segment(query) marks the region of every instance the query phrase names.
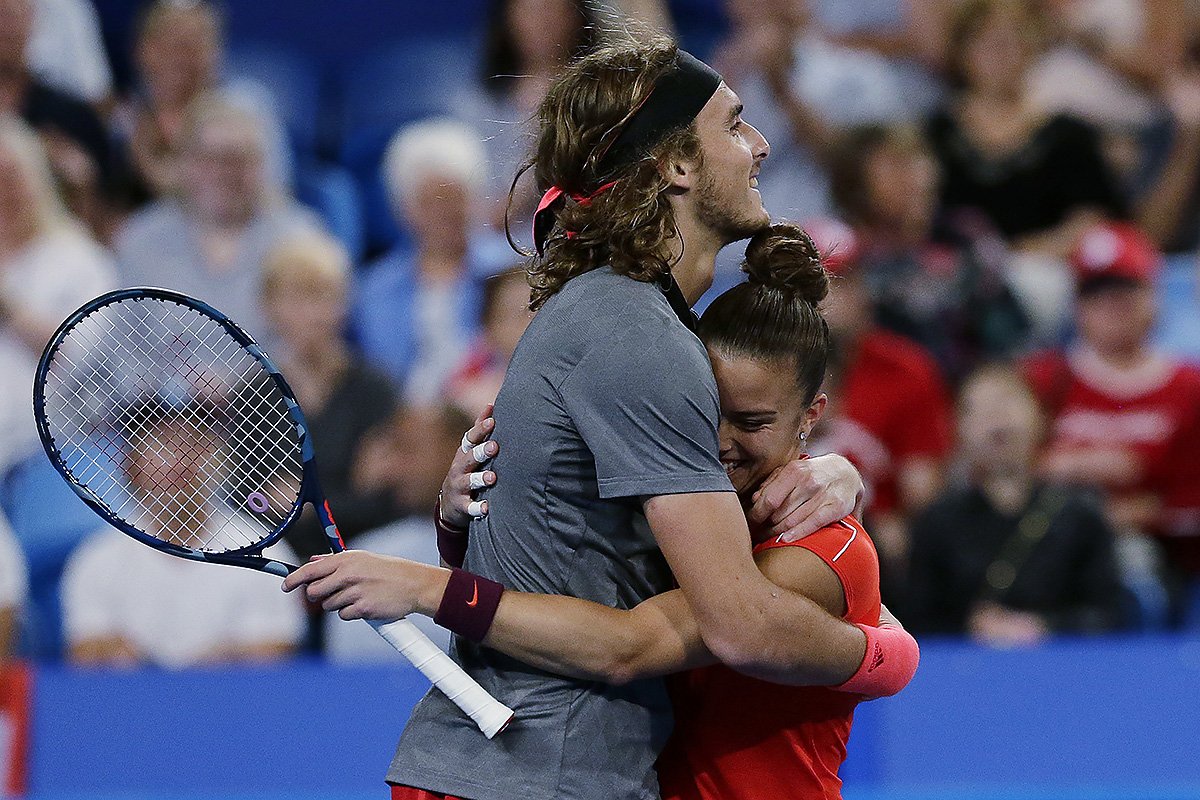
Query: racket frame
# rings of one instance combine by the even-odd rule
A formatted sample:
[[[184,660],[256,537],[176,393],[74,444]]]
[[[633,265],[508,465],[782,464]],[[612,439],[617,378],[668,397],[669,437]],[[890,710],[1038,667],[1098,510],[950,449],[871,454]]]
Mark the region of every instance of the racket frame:
[[[39,361],[34,384],[34,413],[40,440],[52,464],[76,494],[108,523],[136,539],[159,550],[188,559],[256,569],[283,577],[294,570],[294,566],[261,556],[263,550],[278,541],[301,514],[306,503],[313,505],[332,553],[343,552],[346,547],[319,485],[313,448],[306,420],[291,388],[279,369],[258,343],[235,322],[205,302],[172,290],[152,287],[135,287],[113,291],[89,301],[69,316],[51,337]],[[273,530],[252,545],[220,553],[209,552],[169,542],[144,532],[111,513],[104,502],[90,489],[78,482],[59,454],[46,417],[45,379],[55,355],[73,329],[85,318],[105,307],[130,300],[155,300],[174,303],[205,315],[222,326],[229,335],[265,369],[284,397],[289,420],[295,426],[301,450],[302,472],[300,489],[291,510]]]
[[[306,503],[313,505],[332,553],[343,552],[346,548],[318,481],[313,448],[307,424],[293,392],[279,369],[252,337],[228,317],[201,300],[164,288],[136,287],[109,292],[83,305],[62,323],[47,344],[38,365],[34,385],[34,408],[39,436],[52,464],[78,496],[105,520],[124,533],[163,552],[193,560],[255,569],[285,578],[297,567],[260,555],[265,548],[278,541],[301,514]],[[302,470],[300,490],[288,515],[267,535],[248,547],[216,553],[181,546],[147,534],[110,513],[98,495],[77,481],[58,454],[45,414],[45,378],[54,356],[75,325],[103,307],[128,300],[155,300],[171,302],[196,311],[219,323],[269,374],[283,395],[289,418],[296,428],[301,450]],[[391,621],[367,620],[370,625],[469,716],[488,739],[505,730],[515,716],[512,710],[495,699],[405,618]]]

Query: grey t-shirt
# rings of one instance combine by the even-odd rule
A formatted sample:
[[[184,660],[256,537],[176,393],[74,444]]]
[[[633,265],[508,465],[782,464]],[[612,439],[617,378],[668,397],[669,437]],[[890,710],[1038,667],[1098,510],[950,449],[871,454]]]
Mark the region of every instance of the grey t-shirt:
[[[679,321],[659,287],[617,275],[606,267],[573,279],[537,313],[517,348],[495,406],[498,485],[488,491],[489,517],[473,523],[465,567],[517,590],[575,596],[626,609],[673,587],[673,579],[641,511],[642,498],[664,494],[733,490],[717,456],[718,396],[703,344]],[[653,764],[672,727],[670,708],[662,680],[645,680],[618,687],[554,676],[455,636],[453,655],[484,687],[517,712],[513,724],[491,742],[438,690],[431,690],[416,707],[398,745],[387,781],[478,800],[651,800],[659,795]]]

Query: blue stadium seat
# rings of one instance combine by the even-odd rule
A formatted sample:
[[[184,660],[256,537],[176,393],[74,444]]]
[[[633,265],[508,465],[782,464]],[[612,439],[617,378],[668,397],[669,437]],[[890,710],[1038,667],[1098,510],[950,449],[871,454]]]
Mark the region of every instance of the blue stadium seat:
[[[303,162],[315,156],[327,128],[321,115],[321,78],[312,61],[282,46],[259,42],[244,42],[228,48],[226,72],[229,77],[252,80],[266,88],[271,94],[276,112],[285,126],[297,161]]]
[[[360,187],[365,218],[367,256],[385,253],[401,240],[379,172],[381,158],[391,137],[407,123],[433,116],[471,117],[476,100],[474,50],[465,39],[434,39],[407,39],[373,51],[345,65],[337,82],[339,88],[342,137],[338,160],[349,169]]]
[[[403,234],[397,225],[380,171],[383,153],[395,130],[390,128],[371,128],[351,134],[346,138],[341,147],[339,160],[351,174],[359,189],[366,256],[368,260],[390,250],[403,240]]]
[[[393,130],[404,123],[420,118],[454,112],[474,88],[476,77],[474,50],[466,40],[459,38],[423,38],[398,40],[391,44],[368,52],[360,58],[347,61],[337,80],[342,130],[346,134],[369,129],[385,128]]]
[[[62,652],[62,633],[59,600],[59,583],[66,560],[77,544],[105,524],[68,487],[44,454],[39,452],[8,470],[0,484],[0,503],[28,560],[30,594],[26,608],[23,649],[30,656],[40,659],[58,658]]]
[[[1184,593],[1183,628],[1191,632],[1200,632],[1200,578],[1193,578],[1185,588]]]
[[[330,65],[344,64],[358,54],[393,41],[398,37],[470,35],[486,20],[486,9],[492,0],[456,0],[442,3],[408,0],[332,3],[327,0],[254,0],[254,2],[227,2],[222,4],[226,12],[228,38],[230,42],[253,41],[283,42],[308,58]],[[103,5],[127,0],[104,0]]]
[[[319,214],[329,230],[345,247],[354,265],[361,263],[365,253],[365,235],[363,221],[363,206],[358,186],[350,172],[341,166],[327,163],[315,163],[298,170],[295,191],[299,201],[312,208]]]

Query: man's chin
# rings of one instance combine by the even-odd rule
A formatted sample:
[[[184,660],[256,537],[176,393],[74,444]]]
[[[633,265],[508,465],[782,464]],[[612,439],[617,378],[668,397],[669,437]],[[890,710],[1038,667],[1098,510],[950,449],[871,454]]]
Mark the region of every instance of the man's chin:
[[[725,232],[725,244],[731,244],[731,243],[748,239],[752,237],[759,232],[769,227],[771,223],[770,217],[764,209],[761,219],[730,225]]]

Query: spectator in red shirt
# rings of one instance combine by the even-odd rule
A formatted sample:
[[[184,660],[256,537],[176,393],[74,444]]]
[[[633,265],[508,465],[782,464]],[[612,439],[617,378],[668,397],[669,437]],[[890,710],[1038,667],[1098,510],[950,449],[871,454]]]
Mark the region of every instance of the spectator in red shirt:
[[[1196,453],[1200,451],[1200,369],[1155,350],[1150,341],[1156,312],[1154,281],[1160,269],[1160,255],[1147,237],[1133,225],[1101,222],[1081,235],[1069,258],[1077,276],[1076,342],[1067,349],[1040,354],[1027,361],[1025,369],[1052,421],[1041,465],[1047,477],[1060,482],[1099,487],[1106,492],[1108,514],[1120,534],[1118,547],[1128,570],[1133,553],[1143,553],[1154,536],[1165,549],[1170,572],[1195,574],[1200,568],[1200,475],[1195,468]]]
[[[944,486],[945,463],[952,445],[951,405],[943,376],[931,355],[917,343],[882,328],[875,321],[864,269],[859,269],[859,242],[849,227],[835,220],[813,220],[804,225],[825,256],[826,267],[836,276],[824,311],[834,341],[828,382],[831,402],[812,452],[837,452],[846,456],[861,472],[868,489],[866,512],[880,556],[886,596],[895,598],[908,553],[906,520],[936,497]]]

